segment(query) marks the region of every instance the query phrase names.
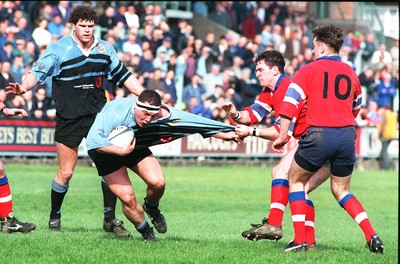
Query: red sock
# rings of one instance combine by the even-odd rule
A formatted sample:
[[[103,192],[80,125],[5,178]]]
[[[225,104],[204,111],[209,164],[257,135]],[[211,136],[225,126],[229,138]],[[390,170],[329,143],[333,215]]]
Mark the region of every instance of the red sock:
[[[314,226],[315,220],[315,212],[313,204],[311,200],[307,199],[306,202],[306,207],[305,226],[305,233],[306,241],[307,245],[310,245],[316,242],[315,234],[315,230]]]
[[[305,193],[304,191],[300,191],[298,192],[293,192],[289,193],[289,202],[291,211],[294,230],[294,241],[296,244],[300,244],[306,241],[305,236],[305,224],[306,206]]]
[[[367,241],[370,241],[372,235],[376,234],[375,230],[373,228],[363,207],[356,197],[351,194],[347,194],[339,203],[349,214],[356,222],[361,228],[364,233],[365,237]]]
[[[268,217],[268,223],[271,225],[277,226],[281,226],[282,224],[283,215],[285,210],[285,208],[288,202],[288,195],[289,191],[288,186],[288,180],[284,179],[276,179],[272,181],[272,182],[270,198],[271,202],[270,207],[270,211]]]
[[[0,217],[4,218],[8,216],[12,211],[12,199],[10,187],[8,183],[8,179],[6,175],[5,177],[1,178],[0,181]]]

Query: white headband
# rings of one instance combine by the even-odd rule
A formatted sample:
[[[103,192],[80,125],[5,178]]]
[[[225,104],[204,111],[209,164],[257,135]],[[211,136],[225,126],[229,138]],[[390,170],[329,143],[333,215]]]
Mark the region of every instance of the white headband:
[[[136,108],[139,110],[146,111],[150,113],[154,113],[154,114],[158,113],[161,107],[162,106],[149,105],[151,104],[144,103],[137,100],[136,103]]]

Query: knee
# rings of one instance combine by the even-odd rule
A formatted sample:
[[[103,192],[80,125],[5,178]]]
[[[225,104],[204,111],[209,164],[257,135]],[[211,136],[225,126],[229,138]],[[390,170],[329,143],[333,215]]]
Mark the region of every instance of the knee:
[[[59,177],[63,179],[63,180],[68,182],[71,178],[73,174],[73,170],[59,169],[57,175]]]
[[[119,196],[119,197],[122,204],[134,210],[135,210],[138,205],[138,204],[133,193],[124,193]]]
[[[285,167],[281,166],[278,164],[279,165],[275,165],[272,170],[272,180],[279,179],[288,179],[288,172],[283,168]]]
[[[5,175],[5,171],[4,166],[0,161],[0,177],[4,176]]]
[[[346,189],[339,188],[335,188],[331,187],[331,191],[333,195],[338,202],[346,195],[350,192]]]
[[[163,190],[165,187],[165,180],[162,174],[161,176],[157,177],[155,177],[155,179],[149,183],[149,187],[153,189],[159,190]]]

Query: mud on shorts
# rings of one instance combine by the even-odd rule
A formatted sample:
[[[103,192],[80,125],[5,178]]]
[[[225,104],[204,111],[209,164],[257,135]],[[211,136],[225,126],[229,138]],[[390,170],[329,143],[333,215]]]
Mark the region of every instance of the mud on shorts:
[[[347,127],[336,128],[330,127],[309,127],[306,134],[300,139],[298,148],[295,154],[295,160],[299,166],[308,171],[314,172],[316,171],[328,162],[330,162],[331,173],[335,176],[349,176],[353,171],[356,159],[355,152],[355,147],[356,129],[352,126]]]

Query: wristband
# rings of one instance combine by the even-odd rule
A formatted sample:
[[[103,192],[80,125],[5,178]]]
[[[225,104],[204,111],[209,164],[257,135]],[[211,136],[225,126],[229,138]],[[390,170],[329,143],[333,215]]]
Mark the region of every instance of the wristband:
[[[240,118],[241,116],[241,114],[239,110],[236,115],[234,117],[230,117],[234,120],[236,120]]]
[[[4,110],[8,107],[4,106],[0,109],[0,113],[1,111],[3,114]]]
[[[261,136],[260,135],[259,131],[257,127],[253,127],[252,135],[257,137]]]

